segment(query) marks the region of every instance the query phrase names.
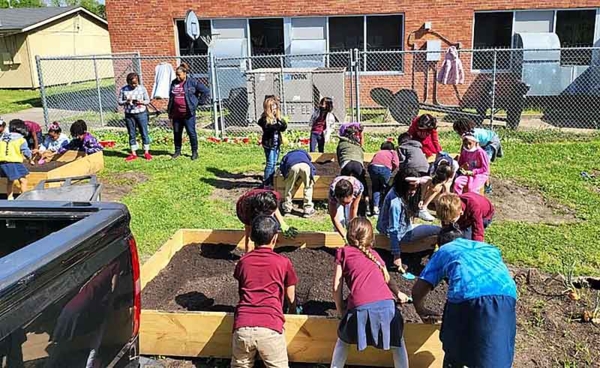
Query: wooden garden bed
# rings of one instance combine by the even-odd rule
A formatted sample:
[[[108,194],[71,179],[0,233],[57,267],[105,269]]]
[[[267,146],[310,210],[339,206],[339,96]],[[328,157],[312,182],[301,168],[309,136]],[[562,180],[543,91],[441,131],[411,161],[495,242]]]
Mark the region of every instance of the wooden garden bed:
[[[142,309],[141,339],[141,354],[165,356],[230,358],[231,354],[231,340],[233,317],[232,313],[218,312],[195,312],[148,310]],[[307,315],[286,315],[285,333],[288,344],[288,351],[291,362],[320,363],[329,363],[337,335],[338,319]],[[142,267],[141,278],[143,289],[167,267],[177,252],[186,246],[200,246],[204,244],[228,244],[243,248],[243,232],[232,230],[179,230]],[[409,323],[405,327],[405,337],[412,367],[441,367],[443,355],[438,335],[439,326]],[[295,239],[280,239],[278,247],[336,248],[345,245],[339,235],[332,233],[302,233]],[[371,366],[392,366],[391,353],[369,348],[360,354],[353,349],[350,354],[348,364]],[[376,243],[382,248],[389,248],[388,242],[383,238],[379,238]],[[409,252],[422,251],[417,246],[402,247]]]
[[[104,168],[104,159],[102,151],[89,155],[82,152],[74,151],[67,151],[52,161],[45,165],[39,166],[35,166],[28,176],[28,187],[31,191],[41,180],[71,177],[92,174],[96,174]],[[0,178],[0,194],[6,194],[6,178]],[[20,194],[21,190],[18,181],[15,181],[15,192]],[[57,186],[61,184],[50,184],[47,186]]]

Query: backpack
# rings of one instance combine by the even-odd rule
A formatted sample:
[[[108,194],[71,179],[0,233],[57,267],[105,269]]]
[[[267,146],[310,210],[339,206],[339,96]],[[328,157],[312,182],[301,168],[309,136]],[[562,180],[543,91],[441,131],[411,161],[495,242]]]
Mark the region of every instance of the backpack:
[[[438,167],[443,163],[444,163],[452,167],[455,173],[456,173],[458,164],[448,153],[444,152],[439,152],[436,156],[435,161],[430,164],[429,171],[429,175],[433,177],[434,176],[436,172]]]

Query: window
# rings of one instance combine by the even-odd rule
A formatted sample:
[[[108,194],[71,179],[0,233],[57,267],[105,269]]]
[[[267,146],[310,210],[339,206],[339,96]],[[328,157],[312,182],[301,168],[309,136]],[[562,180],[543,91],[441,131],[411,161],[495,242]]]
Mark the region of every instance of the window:
[[[556,33],[560,40],[562,48],[577,47],[589,47],[593,46],[594,40],[595,20],[596,14],[596,10],[566,10],[564,11],[557,11],[556,16]],[[561,65],[590,65],[592,58],[592,50],[563,50],[561,53]]]
[[[513,12],[488,12],[484,13],[475,13],[473,49],[487,49],[510,48],[512,44],[512,34]],[[494,66],[494,52],[479,51],[473,53],[473,64],[472,68],[478,70],[491,70]],[[497,69],[508,69],[510,65],[510,53],[506,51],[506,55],[503,53],[497,53]]]
[[[392,16],[367,16],[367,40],[366,51],[401,51],[403,40],[403,16],[398,15]],[[383,54],[371,54],[367,56],[367,60],[366,71],[402,71],[402,63],[403,59],[400,53],[387,53]]]
[[[403,47],[403,26],[404,20],[402,15],[388,15],[384,16],[370,16],[336,17],[329,18],[329,52],[345,52],[355,48],[361,51],[401,51]],[[361,65],[361,69],[367,71],[402,71],[402,54],[371,54],[366,57],[366,63]],[[330,56],[330,67],[348,67],[348,54]],[[365,40],[365,26],[366,28],[366,43]]]
[[[268,55],[277,55],[276,57],[270,58],[259,58],[253,60],[253,68],[277,68],[281,67],[280,60],[280,55],[285,54],[284,42],[283,19],[279,18],[274,18],[270,19],[249,19],[250,30],[251,50],[251,56]]]
[[[330,52],[346,52],[355,48],[362,50],[364,46],[364,16],[358,16],[356,17],[333,17],[329,19],[329,48]],[[343,67],[348,68],[349,64],[349,56],[345,54],[330,55],[330,67]]]
[[[183,56],[190,55],[208,55],[208,47],[202,39],[200,38],[193,42],[187,35],[185,29],[185,20],[176,20],[176,24],[178,40],[179,55]],[[206,74],[208,66],[206,58],[181,58],[183,62],[187,62],[190,66],[193,73]],[[211,29],[210,20],[199,20],[200,32],[200,36],[211,36]]]

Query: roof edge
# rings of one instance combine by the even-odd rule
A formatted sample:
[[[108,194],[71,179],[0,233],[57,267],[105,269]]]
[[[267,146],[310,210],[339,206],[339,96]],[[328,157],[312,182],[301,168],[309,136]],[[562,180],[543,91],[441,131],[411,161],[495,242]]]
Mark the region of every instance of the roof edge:
[[[75,13],[82,12],[90,16],[100,22],[108,26],[108,22],[104,19],[100,17],[86,9],[80,6],[60,14],[24,28],[20,29],[20,32],[27,32],[60,19],[67,16],[71,15]]]

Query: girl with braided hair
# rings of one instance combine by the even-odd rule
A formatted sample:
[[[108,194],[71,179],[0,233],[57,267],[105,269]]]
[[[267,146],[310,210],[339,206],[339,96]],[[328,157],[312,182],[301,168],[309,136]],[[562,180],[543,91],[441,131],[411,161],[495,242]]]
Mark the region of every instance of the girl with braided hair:
[[[383,260],[372,248],[374,244],[374,233],[371,223],[365,218],[360,217],[354,219],[349,223],[347,235],[347,246],[337,249],[333,294],[338,314],[342,316],[338,330],[338,337],[332,359],[331,368],[344,367],[351,345],[357,345],[359,352],[370,346],[385,350],[392,350],[395,368],[408,367],[408,360],[406,348],[403,337],[403,319],[400,311],[396,308],[395,299],[402,303],[406,303],[410,300],[406,294],[402,293],[394,283],[390,282],[390,278]],[[344,279],[350,291],[347,301],[347,310],[343,314],[343,299],[342,292]]]

